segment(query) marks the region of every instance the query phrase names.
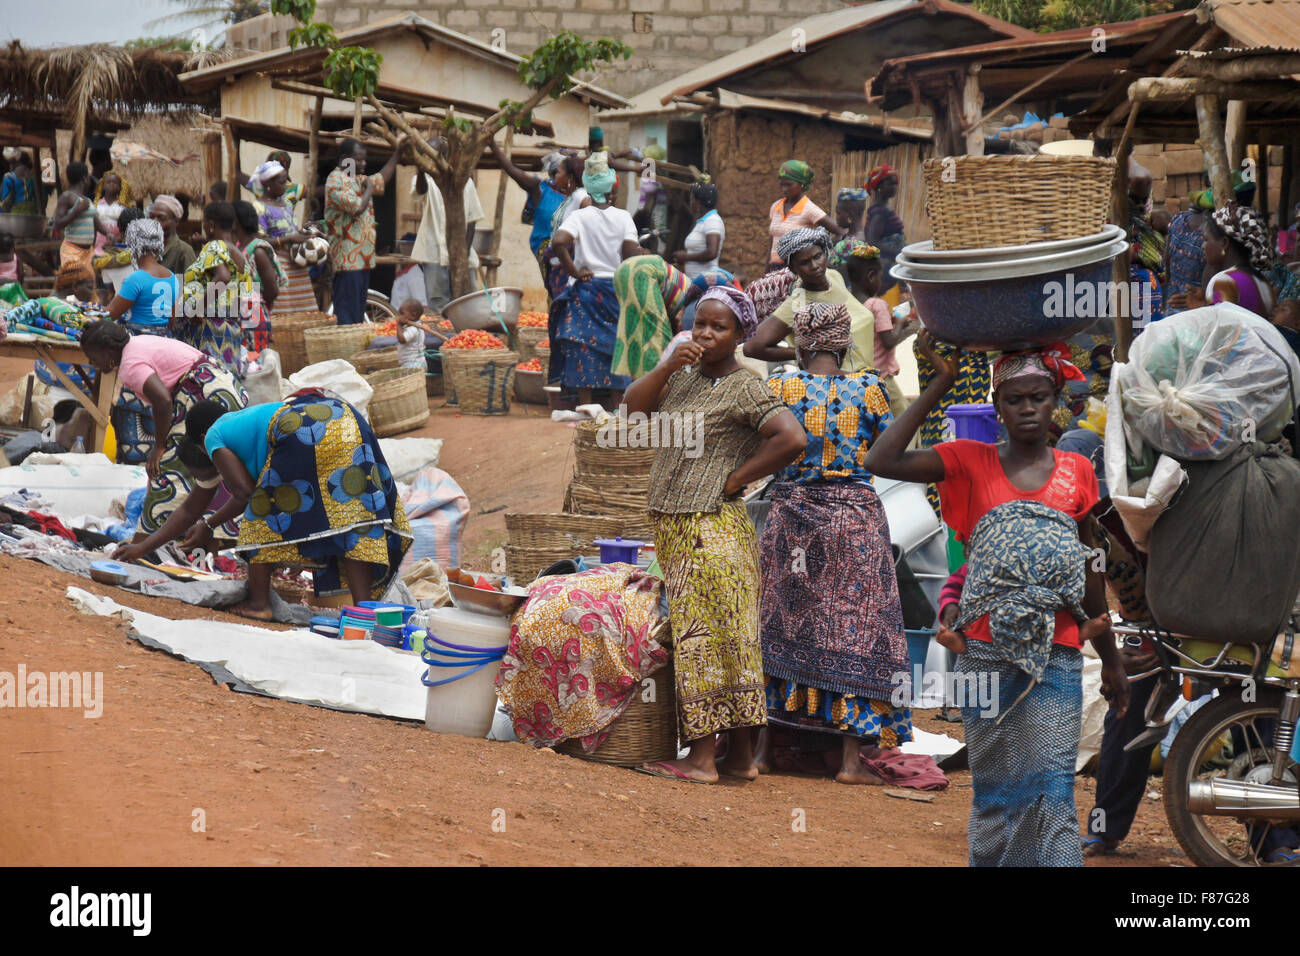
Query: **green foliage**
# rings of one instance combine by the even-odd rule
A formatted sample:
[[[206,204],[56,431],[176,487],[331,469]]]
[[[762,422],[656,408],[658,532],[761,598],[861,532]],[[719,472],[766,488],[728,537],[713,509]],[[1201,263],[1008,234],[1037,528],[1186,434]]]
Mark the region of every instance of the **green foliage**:
[[[465,118],[449,115],[444,118],[442,126],[446,130],[456,129],[463,134],[468,134],[472,132],[475,124],[470,120]]]
[[[1049,32],[1128,21],[1180,9],[1189,9],[1197,4],[1197,0],[973,0],[972,5],[979,12],[1040,32]]]
[[[513,125],[516,130],[521,131],[527,129],[532,123],[532,112],[522,113],[523,104],[516,100],[502,99],[498,105],[498,109],[504,111],[506,123]]]
[[[143,37],[130,40],[124,43],[125,49],[154,49],[166,51],[189,52],[194,51],[194,40],[190,37],[172,36],[174,37]]]
[[[552,84],[551,95],[558,98],[570,90],[573,75],[592,69],[598,63],[608,63],[618,58],[629,59],[632,53],[631,48],[622,42],[607,38],[587,41],[572,31],[564,31],[551,37],[531,54],[523,58],[518,69],[520,80],[531,89],[539,90]]]
[[[336,48],[326,57],[322,65],[324,86],[344,99],[354,99],[372,94],[378,85],[382,56],[374,50],[356,46]]]
[[[337,35],[330,24],[312,23],[305,26],[298,27],[289,31],[289,39],[291,48],[296,49],[300,46],[327,48],[333,48],[338,42]]]
[[[316,9],[316,0],[271,0],[271,12],[281,15],[288,15],[304,25],[311,23]]]

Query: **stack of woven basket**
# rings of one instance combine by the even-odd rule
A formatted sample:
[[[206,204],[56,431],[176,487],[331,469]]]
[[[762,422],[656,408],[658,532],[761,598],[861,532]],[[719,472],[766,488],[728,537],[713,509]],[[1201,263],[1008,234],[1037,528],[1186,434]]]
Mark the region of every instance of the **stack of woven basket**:
[[[653,534],[648,515],[649,472],[655,456],[655,449],[616,447],[601,447],[601,426],[594,422],[584,422],[575,431],[574,447],[576,463],[575,472],[566,495],[565,511],[576,514],[613,516],[623,521],[623,534],[649,540]]]
[[[533,581],[541,571],[560,560],[594,554],[599,550],[594,544],[595,540],[629,535],[624,521],[617,517],[563,513],[513,514],[507,513],[505,519],[509,538],[505,551],[507,573],[517,585],[525,586]]]

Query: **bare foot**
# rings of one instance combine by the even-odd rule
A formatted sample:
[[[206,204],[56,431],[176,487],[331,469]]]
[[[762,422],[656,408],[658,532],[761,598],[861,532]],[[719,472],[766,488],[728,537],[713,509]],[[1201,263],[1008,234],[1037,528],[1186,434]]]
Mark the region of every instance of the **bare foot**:
[[[860,760],[845,767],[841,767],[835,778],[836,782],[853,785],[885,785],[885,781],[870,771]]]
[[[659,761],[641,765],[640,770],[648,774],[674,780],[712,784],[718,782],[718,775],[716,769],[712,772],[693,763],[690,758],[667,761]]]
[[[964,653],[966,649],[966,641],[964,636],[960,631],[951,629],[944,626],[940,626],[936,635],[936,640],[942,646],[956,654]]]
[[[241,603],[227,609],[230,613],[243,617],[256,620],[269,622],[273,620],[273,611],[268,607],[257,608],[250,605],[249,602],[241,602]]]
[[[746,765],[734,764],[728,759],[717,764],[717,771],[725,776],[751,781],[757,779],[761,772],[757,763],[752,761]]]
[[[1080,642],[1085,642],[1102,636],[1109,632],[1111,627],[1111,620],[1108,613],[1088,620],[1080,625]]]

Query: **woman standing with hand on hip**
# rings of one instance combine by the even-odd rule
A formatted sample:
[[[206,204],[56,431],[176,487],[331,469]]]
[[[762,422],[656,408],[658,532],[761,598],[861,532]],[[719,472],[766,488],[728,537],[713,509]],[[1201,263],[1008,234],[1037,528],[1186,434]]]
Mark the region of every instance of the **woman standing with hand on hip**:
[[[921,396],[870,448],[864,466],[877,476],[938,484],[945,519],[968,548],[969,572],[958,609],[947,610],[939,636],[945,646],[958,651],[957,673],[967,676],[966,686],[989,686],[995,701],[991,711],[968,699],[961,709],[974,789],[969,829],[970,863],[976,866],[1082,866],[1073,779],[1081,731],[1082,697],[1082,642],[1090,639],[1102,662],[1102,693],[1121,714],[1127,707],[1129,686],[1110,627],[1103,575],[1088,569],[1098,488],[1091,462],[1077,454],[1056,451],[1049,444],[1051,418],[1066,377],[1082,374],[1049,350],[1007,355],[998,361],[994,374],[994,403],[1010,441],[997,446],[969,440],[946,441],[926,450],[906,449],[927,414],[956,380],[958,368],[935,351],[931,333],[923,332],[919,342],[936,372]]]
[[[671,618],[680,737],[691,748],[687,758],[644,765],[641,770],[655,776],[700,783],[716,783],[719,772],[751,781],[757,774],[751,729],[765,725],[765,690],[758,628],[760,589],[757,544],[754,529],[740,496],[747,484],[777,472],[804,452],[807,437],[793,415],[763,383],[736,362],[735,350],[757,327],[753,304],[742,291],[720,285],[702,296],[691,340],[676,347],[668,360],[631,385],[624,396],[629,412],[682,416],[681,441],[658,451],[651,471],[649,500],[657,555],[665,576]],[[723,765],[716,762],[717,733],[729,732],[728,754]]]

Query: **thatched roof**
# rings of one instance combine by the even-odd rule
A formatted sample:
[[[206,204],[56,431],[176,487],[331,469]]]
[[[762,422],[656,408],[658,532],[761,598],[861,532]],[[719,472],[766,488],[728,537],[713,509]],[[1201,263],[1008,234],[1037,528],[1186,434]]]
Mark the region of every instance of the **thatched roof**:
[[[27,50],[16,40],[0,51],[0,95],[4,95],[4,106],[59,109],[73,132],[73,153],[79,156],[83,152],[87,121],[94,115],[114,114],[129,116],[175,108],[215,108],[219,102],[211,92],[199,93],[185,89],[178,78],[181,73],[211,66],[233,57],[234,51],[204,51],[189,53],[152,49],[132,49],[106,44],[92,44]]]
[[[203,130],[220,130],[209,118],[196,112],[183,112],[163,115],[153,114],[137,118],[129,127],[114,133],[114,143],[128,141],[155,151],[175,162],[150,158],[135,158],[123,163],[114,150],[113,166],[130,182],[133,197],[144,198],[165,194],[204,197],[209,184],[204,181],[202,154]],[[71,132],[60,131],[58,137],[59,155],[67,155],[71,140]]]

